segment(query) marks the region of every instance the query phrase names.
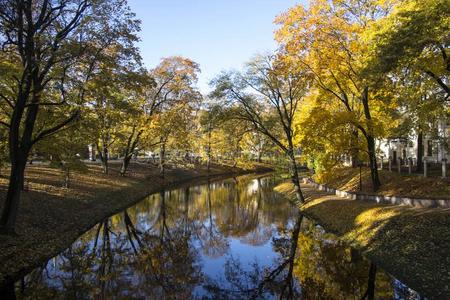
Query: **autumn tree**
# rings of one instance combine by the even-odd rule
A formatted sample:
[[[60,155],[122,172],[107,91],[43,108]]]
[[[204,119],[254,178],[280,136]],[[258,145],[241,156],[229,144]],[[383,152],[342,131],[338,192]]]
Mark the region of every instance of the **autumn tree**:
[[[366,152],[369,159],[373,189],[377,190],[381,183],[378,175],[375,139],[380,136],[383,127],[379,124],[387,114],[380,118],[374,114],[387,110],[389,98],[384,96],[381,88],[384,84],[383,80],[374,80],[364,72],[367,61],[367,52],[368,44],[364,43],[363,34],[370,24],[389,12],[389,6],[379,5],[377,1],[368,0],[364,1],[347,0],[343,1],[321,0],[312,1],[307,8],[302,5],[298,5],[278,17],[276,21],[281,26],[276,35],[286,57],[290,63],[307,69],[314,78],[314,87],[326,93],[324,101],[336,101],[342,109],[348,112],[347,122],[354,128],[355,136],[362,135],[366,143]]]
[[[295,143],[301,147],[303,162],[308,164],[309,167],[314,170],[317,179],[321,180],[326,173],[350,158],[353,162],[363,158],[358,156],[358,152],[364,148],[357,135],[355,140],[354,130],[353,126],[349,123],[349,119],[352,120],[352,115],[345,110],[339,109],[339,105],[334,102],[327,101],[327,97],[315,90],[306,97],[304,105],[297,111],[298,116],[294,125],[298,130],[299,134],[295,137]]]
[[[386,74],[398,68],[403,69],[408,68],[422,73],[440,89],[446,101],[450,98],[449,78],[450,74],[450,38],[449,34],[450,28],[450,6],[448,0],[401,0],[396,3],[391,13],[373,23],[365,34],[369,42],[370,60],[366,68],[367,72]]]
[[[200,71],[199,65],[190,59],[178,56],[174,56],[162,59],[160,64],[150,72],[150,76],[154,79],[154,84],[148,86],[143,95],[142,113],[142,117],[131,120],[124,125],[127,127],[126,139],[126,143],[123,150],[124,156],[121,172],[124,177],[133,154],[141,141],[141,138],[145,131],[150,125],[154,115],[162,112],[182,101],[187,101],[187,99],[199,98],[195,85],[198,79],[198,74]]]
[[[0,221],[2,232],[13,233],[20,201],[20,191],[23,184],[26,162],[31,150],[36,143],[58,132],[77,119],[80,115],[78,107],[84,100],[84,88],[97,61],[97,54],[103,50],[92,51],[90,45],[108,32],[107,28],[117,28],[134,21],[124,1],[54,0],[31,1],[23,0],[5,0],[0,3],[0,42],[2,46],[2,66],[9,70],[2,75],[2,84],[0,91],[2,102],[2,112],[6,117],[2,119],[2,125],[8,129],[8,139],[11,168],[8,189]],[[46,112],[51,118],[42,119],[42,112]],[[117,40],[120,35],[111,37]]]
[[[36,144],[34,150],[41,155],[51,158],[49,166],[62,171],[62,181],[64,187],[69,188],[71,180],[71,175],[73,171],[79,171],[84,172],[87,170],[87,166],[83,163],[82,159],[86,152],[87,148],[86,146],[89,141],[89,137],[86,133],[85,128],[74,123],[63,131],[60,131]]]
[[[198,120],[199,126],[199,142],[200,148],[197,152],[204,154],[206,162],[207,168],[209,171],[213,157],[214,156],[225,155],[229,156],[237,146],[236,139],[242,139],[239,130],[237,130],[240,124],[231,118],[233,117],[235,111],[216,102],[212,99],[211,98],[204,108],[204,109],[200,111]]]
[[[150,141],[153,140],[153,146],[159,146],[159,163],[160,173],[164,175],[166,163],[166,155],[168,150],[174,150],[177,152],[185,152],[191,149],[193,140],[193,131],[195,128],[195,114],[198,105],[201,100],[200,95],[192,95],[185,101],[181,101],[169,109],[154,115],[151,125],[151,130],[146,138],[151,138]]]
[[[224,103],[239,108],[234,118],[249,122],[255,130],[266,136],[276,145],[280,148],[290,161],[291,179],[295,187],[297,200],[303,204],[304,197],[301,189],[296,158],[296,150],[293,142],[296,133],[294,127],[296,112],[309,87],[309,76],[302,68],[293,68],[283,60],[274,55],[262,55],[257,57],[246,65],[244,73],[224,73],[215,79],[212,84],[215,88],[213,96],[223,99]]]
[[[258,162],[262,162],[262,158],[265,153],[270,149],[270,140],[264,135],[259,132],[255,131],[244,132],[246,133],[242,137],[241,144],[243,149],[248,151],[253,155],[255,155]]]
[[[427,134],[433,136],[432,129],[433,121],[437,117],[444,119],[450,97],[449,79],[450,75],[450,39],[448,33],[450,29],[450,6],[447,0],[426,0],[422,1],[410,0],[398,1],[389,14],[373,23],[365,34],[369,47],[369,61],[364,69],[366,73],[395,78],[394,88],[402,99],[402,109],[408,113],[409,128],[414,129],[417,139],[417,170],[422,172],[423,142],[423,136]]]
[[[396,81],[391,84],[391,89],[395,91],[397,106],[399,125],[392,131],[392,136],[405,138],[409,140],[416,138],[417,145],[416,150],[417,164],[416,171],[423,172],[423,157],[427,155],[424,152],[424,137],[430,137],[436,140],[440,140],[441,145],[445,146],[446,142],[442,138],[442,133],[438,133],[438,123],[447,120],[448,108],[448,104],[445,100],[445,95],[427,75],[407,65],[403,65],[385,76],[395,77]]]
[[[200,120],[200,136],[199,143],[202,147],[199,152],[207,156],[205,158],[208,170],[214,157],[217,162],[221,160],[231,162],[234,168],[240,159],[242,154],[242,143],[245,134],[251,130],[247,121],[233,119],[236,109],[225,108],[215,103],[206,110],[202,112]]]
[[[108,175],[108,162],[112,146],[124,139],[123,129],[122,125],[124,121],[132,119],[139,118],[142,111],[140,107],[143,90],[146,85],[152,84],[151,78],[140,66],[140,58],[137,50],[133,48],[131,43],[131,49],[122,45],[109,46],[100,57],[99,62],[86,89],[85,97],[88,104],[85,108],[87,112],[87,116],[84,120],[91,125],[88,129],[91,135],[91,142],[96,146],[98,154],[103,166],[104,173]]]
[[[247,159],[243,155],[243,140],[247,133],[253,131],[253,129],[249,123],[245,120],[237,120],[232,117],[228,117],[228,119],[223,122],[215,133],[213,139],[217,140],[216,146],[217,154],[223,156],[232,162],[232,166],[235,167],[238,165],[238,162]],[[234,110],[230,110],[227,114],[233,113]]]

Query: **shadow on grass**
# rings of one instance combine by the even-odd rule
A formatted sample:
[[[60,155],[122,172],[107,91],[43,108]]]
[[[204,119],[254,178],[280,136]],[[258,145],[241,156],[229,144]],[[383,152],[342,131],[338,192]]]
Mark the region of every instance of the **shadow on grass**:
[[[449,178],[445,179],[438,177],[430,178],[426,178],[416,175],[399,174],[394,171],[390,172],[387,170],[378,170],[382,185],[376,194],[387,196],[401,196],[414,198],[435,199],[450,199],[450,184]],[[337,189],[355,192],[359,192],[359,182],[360,176],[358,168],[341,167],[337,167],[314,179],[321,183]],[[361,176],[362,182],[362,191],[367,194],[373,194],[370,172],[369,168],[362,168]]]
[[[340,198],[314,189],[306,185],[303,190],[308,197],[308,202],[302,208],[304,213],[317,221],[326,229],[337,234],[407,285],[431,298],[450,299],[450,292],[448,284],[450,277],[449,265],[450,261],[450,209],[421,209],[402,206],[385,205],[372,202]]]

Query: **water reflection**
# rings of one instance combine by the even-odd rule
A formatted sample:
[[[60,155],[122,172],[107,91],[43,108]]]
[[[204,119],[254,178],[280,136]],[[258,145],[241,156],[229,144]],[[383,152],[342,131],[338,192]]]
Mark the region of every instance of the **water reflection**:
[[[417,297],[413,292],[364,259],[330,234],[300,215],[291,204],[273,192],[274,178],[243,176],[234,179],[171,190],[152,195],[143,201],[121,213],[106,219],[81,237],[65,251],[28,275],[9,289],[9,293],[15,293],[18,298],[52,299],[187,299],[192,298],[215,299],[267,299],[276,298],[291,299],[295,298],[312,299],[382,299],[401,298],[405,295]]]

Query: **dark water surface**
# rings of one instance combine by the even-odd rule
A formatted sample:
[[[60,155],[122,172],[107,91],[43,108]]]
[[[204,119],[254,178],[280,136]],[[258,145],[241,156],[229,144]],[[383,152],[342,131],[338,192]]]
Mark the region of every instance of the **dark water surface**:
[[[272,191],[276,181],[273,177],[240,176],[236,178],[171,190],[152,195],[123,212],[108,218],[83,235],[66,250],[29,274],[15,285],[16,296],[20,299],[203,299],[267,299],[280,298],[307,299],[357,299],[374,294],[374,299],[420,299],[419,295],[402,284],[314,223],[300,216],[294,206]]]

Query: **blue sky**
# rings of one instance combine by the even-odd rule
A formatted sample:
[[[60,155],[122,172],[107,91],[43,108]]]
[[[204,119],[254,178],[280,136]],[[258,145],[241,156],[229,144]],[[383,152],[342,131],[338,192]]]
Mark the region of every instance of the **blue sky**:
[[[209,89],[207,82],[222,70],[234,68],[238,69],[250,58],[256,53],[276,49],[276,44],[273,39],[273,32],[277,26],[273,22],[275,16],[293,6],[300,1],[288,0],[129,0],[129,4],[132,10],[142,22],[142,27],[140,47],[145,65],[150,69],[158,64],[161,58],[174,55],[180,55],[190,58],[199,63],[202,70],[199,80],[199,86],[201,91],[206,93]]]

